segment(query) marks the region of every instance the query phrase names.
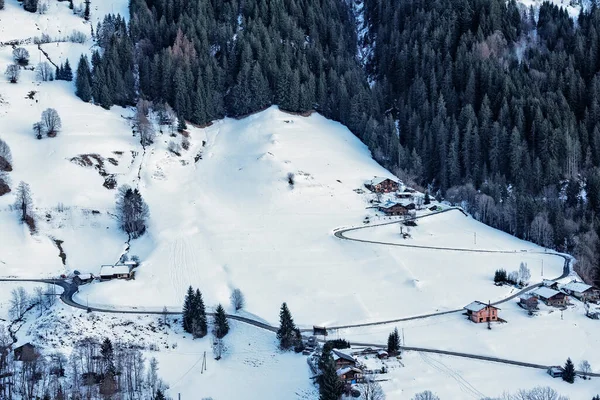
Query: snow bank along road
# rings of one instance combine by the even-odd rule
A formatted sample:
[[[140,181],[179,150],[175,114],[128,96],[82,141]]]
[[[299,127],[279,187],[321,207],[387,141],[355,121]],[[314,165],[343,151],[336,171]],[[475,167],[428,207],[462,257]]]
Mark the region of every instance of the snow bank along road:
[[[120,309],[108,309],[93,307],[87,307],[74,301],[73,296],[78,290],[78,286],[65,279],[24,279],[0,278],[0,282],[37,282],[57,285],[63,288],[63,292],[60,296],[61,300],[68,306],[85,310],[106,313],[163,315],[163,311],[151,311],[130,309],[126,310]],[[489,250],[480,250],[461,248],[453,248],[381,242],[350,238],[345,233],[357,230],[398,223],[403,221],[394,221],[376,225],[337,229],[333,232],[338,239],[381,245],[427,249],[437,251],[453,251],[483,253],[514,253],[517,251]],[[449,351],[438,349],[402,346],[402,350],[436,354],[480,360],[537,369],[547,369],[549,366],[519,361],[467,353]],[[386,324],[425,318],[459,312],[463,310],[451,310],[441,312],[383,321],[351,325],[330,327],[328,329],[344,329]],[[228,318],[276,333],[278,328],[250,318],[229,314]],[[564,261],[563,274],[553,280],[562,279],[570,274],[570,266],[571,258],[565,254],[553,253],[533,252],[535,253],[561,257]],[[541,285],[536,284],[527,287],[508,297],[495,303],[495,305],[510,301],[521,294]],[[436,212],[412,218],[412,220],[420,219],[442,213],[453,211],[458,211],[468,216],[462,209],[455,207]],[[352,343],[357,346],[385,348],[383,344],[369,343]],[[600,377],[600,373],[588,373],[587,376]],[[171,315],[179,315],[181,312],[167,311]],[[303,329],[304,333],[312,330]],[[215,313],[206,313],[211,316]]]

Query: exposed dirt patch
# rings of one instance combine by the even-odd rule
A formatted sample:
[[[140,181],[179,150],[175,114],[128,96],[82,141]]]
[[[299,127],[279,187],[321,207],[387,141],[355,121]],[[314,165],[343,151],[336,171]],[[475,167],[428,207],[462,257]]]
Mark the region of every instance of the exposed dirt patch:
[[[105,170],[105,159],[98,154],[91,153],[89,154],[84,154],[71,158],[70,161],[80,166],[85,167],[92,167],[96,169],[101,177],[105,178],[103,185],[106,188],[111,190],[115,188],[117,184],[115,174],[110,174]],[[118,165],[118,161],[114,158],[108,158],[106,161],[113,165]],[[116,154],[118,152],[112,152]]]
[[[61,258],[63,266],[64,265],[66,265],[66,260],[67,256],[62,247],[62,243],[64,243],[64,241],[57,239],[52,239],[59,250],[59,257]]]

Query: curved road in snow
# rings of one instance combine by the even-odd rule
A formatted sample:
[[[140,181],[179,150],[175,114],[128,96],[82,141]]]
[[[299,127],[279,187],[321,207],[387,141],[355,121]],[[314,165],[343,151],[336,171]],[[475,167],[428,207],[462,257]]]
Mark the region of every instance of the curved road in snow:
[[[163,311],[155,311],[131,309],[110,309],[95,307],[87,307],[76,302],[73,297],[78,290],[78,286],[66,279],[34,279],[0,278],[0,282],[36,282],[57,285],[64,289],[60,297],[66,305],[83,310],[104,313],[162,315]],[[340,239],[378,245],[382,245],[445,251],[453,251],[483,253],[517,253],[517,251],[487,250],[479,250],[460,248],[449,248],[443,247],[381,242],[350,238],[344,235],[348,232],[380,226],[400,223],[402,221],[395,221],[376,225],[337,229],[333,234]],[[542,369],[547,369],[548,366],[520,361],[480,355],[460,352],[456,352],[437,349],[403,346],[401,350],[436,354],[473,359],[523,367]],[[460,312],[463,310],[450,310],[446,311],[389,320],[359,324],[329,327],[327,329],[345,329],[377,325],[381,325],[418,319],[423,319],[447,314]],[[229,314],[228,318],[276,333],[279,328],[250,318]],[[571,257],[556,253],[530,252],[531,253],[558,256],[564,259],[563,274],[555,280],[566,277],[570,272]],[[511,300],[523,293],[541,285],[536,284],[527,287],[504,299],[493,304],[497,305]],[[420,219],[451,211],[459,211],[466,215],[462,209],[454,207],[440,211],[412,218],[412,220]],[[353,345],[366,347],[385,348],[383,344],[371,343],[353,343]],[[182,312],[166,311],[170,315],[178,315]],[[588,376],[600,377],[598,373],[589,373]],[[309,329],[303,329],[304,332],[313,331]],[[215,313],[206,313],[211,316]]]

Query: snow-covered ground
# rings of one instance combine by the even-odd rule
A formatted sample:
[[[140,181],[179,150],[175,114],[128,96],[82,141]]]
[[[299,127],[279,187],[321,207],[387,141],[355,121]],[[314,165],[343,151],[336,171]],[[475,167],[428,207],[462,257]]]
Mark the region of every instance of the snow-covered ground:
[[[425,246],[507,251],[503,253],[479,253],[407,248],[340,240],[333,235],[335,228],[361,225],[368,215],[372,225],[387,221],[370,208],[375,196],[357,191],[373,176],[393,176],[374,161],[368,150],[346,127],[315,114],[307,118],[286,114],[273,107],[242,120],[225,119],[203,129],[189,127],[191,148],[179,157],[167,151],[168,142],[183,140],[164,133],[144,152],[130,127],[131,110],[115,107],[109,111],[76,99],[72,82],[36,82],[34,71],[23,70],[19,84],[0,83],[0,137],[10,145],[13,154],[12,189],[21,181],[31,184],[39,232],[32,237],[11,208],[13,193],[0,197],[0,276],[48,277],[75,271],[98,273],[101,265],[116,262],[127,247],[127,238],[119,229],[114,214],[115,190],[105,189],[100,171],[114,176],[119,185],[130,184],[139,187],[151,213],[147,235],[131,242],[130,252],[143,260],[134,281],[96,282],[81,288],[75,300],[100,307],[179,310],[188,285],[200,288],[209,309],[222,302],[228,308],[231,289],[240,288],[246,297],[248,313],[276,325],[280,304],[286,300],[298,325],[335,325],[385,320],[460,308],[474,300],[501,300],[516,289],[492,285],[495,269],[517,270],[522,261],[532,270],[532,282],[562,274],[563,258],[544,253],[543,249],[490,228],[456,211],[420,219],[410,232],[412,239],[401,239],[398,224],[348,232],[349,238]],[[160,359],[162,377],[171,385],[170,396],[181,393],[183,398],[216,398],[312,399],[316,397],[304,356],[278,353],[273,333],[235,322],[226,340],[227,354],[218,364],[212,357],[209,339],[184,338],[179,328],[157,329],[157,317],[90,314],[60,304],[42,318],[31,317],[19,332],[19,342],[30,340],[69,352],[69,343],[85,334],[106,335],[125,340],[141,340],[162,350],[146,354]],[[543,308],[537,317],[528,316],[512,302],[502,305],[500,315],[509,322],[488,330],[455,314],[404,323],[340,331],[335,334],[353,341],[384,343],[393,327],[403,328],[408,345],[454,350],[541,363],[562,364],[568,355],[577,362],[586,357],[596,372],[600,365],[596,321],[585,318],[580,305],[561,313]],[[475,398],[473,393],[497,396],[503,391],[548,384],[575,399],[592,397],[594,380],[568,387],[539,371],[454,358],[406,354],[403,368],[393,369],[384,385],[390,399],[408,399],[415,393],[429,388],[445,398]],[[6,9],[0,12],[0,41],[29,38],[47,33],[55,38],[77,29],[88,34],[91,26],[69,11],[66,2],[51,1],[48,15],[26,14],[16,0],[6,0]],[[31,127],[48,106],[58,109],[64,128],[57,138],[35,140]],[[92,41],[83,44],[51,43],[42,46],[54,62],[69,60],[75,70],[80,54],[92,51]],[[119,12],[127,18],[127,0],[92,2],[94,24],[107,12]],[[0,318],[6,318],[12,284],[0,285]],[[12,61],[12,47],[0,45],[0,72]],[[27,45],[34,66],[43,57],[35,45]],[[206,373],[199,373],[204,350],[209,361]],[[56,241],[60,241],[67,258],[63,266]],[[69,340],[57,341],[55,332],[62,332]],[[288,185],[288,173],[294,173],[295,186]]]

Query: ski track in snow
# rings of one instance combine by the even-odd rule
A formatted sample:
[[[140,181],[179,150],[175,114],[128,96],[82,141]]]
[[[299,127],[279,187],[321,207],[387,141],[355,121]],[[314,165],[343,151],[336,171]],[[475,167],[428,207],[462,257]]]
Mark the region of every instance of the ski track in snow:
[[[433,358],[430,356],[420,351],[419,354],[425,363],[426,363],[438,371],[454,379],[457,383],[462,391],[467,395],[475,399],[480,399],[487,398],[487,396],[478,390],[471,384],[466,380],[456,371],[447,366],[442,362]]]

